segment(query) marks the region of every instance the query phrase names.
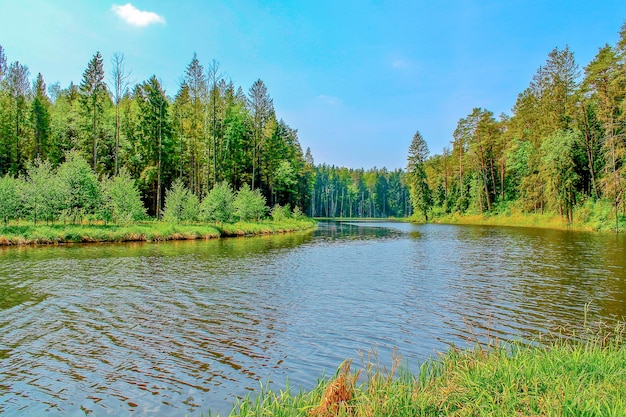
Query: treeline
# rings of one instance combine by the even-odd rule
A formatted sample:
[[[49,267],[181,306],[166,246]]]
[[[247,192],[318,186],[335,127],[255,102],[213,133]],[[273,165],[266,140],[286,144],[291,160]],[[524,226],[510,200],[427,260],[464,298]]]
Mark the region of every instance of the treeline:
[[[37,159],[26,164],[25,173],[17,178],[9,175],[0,178],[0,220],[6,227],[11,221],[30,220],[35,226],[39,223],[53,224],[57,222],[77,224],[85,222],[100,221],[105,223],[128,224],[145,219],[147,214],[135,181],[123,166],[115,177],[104,176],[99,178],[79,152],[73,151],[66,154],[66,160],[57,167],[53,166],[50,161]],[[282,206],[276,204],[270,212],[265,198],[257,187],[254,191],[245,183],[237,192],[225,181],[217,184],[201,199],[184,185],[180,177],[165,191],[163,219],[171,223],[196,222],[232,223],[236,221],[257,221],[269,214],[277,221],[302,217],[302,211],[296,206],[292,211],[288,205]]]
[[[585,206],[591,210],[608,207],[614,217],[615,227],[619,226],[619,215],[626,215],[625,193],[626,181],[626,24],[622,27],[617,45],[604,45],[582,73],[569,48],[551,50],[544,66],[540,66],[526,89],[519,94],[511,116],[502,114],[497,118],[488,109],[476,108],[458,123],[450,148],[446,148],[441,155],[424,157],[421,134],[416,133],[409,154],[408,175],[415,211],[425,216],[449,213],[505,213],[514,208],[526,212],[556,212],[573,222],[575,210]]]
[[[156,75],[136,85],[130,85],[131,72],[126,69],[123,54],[115,54],[111,59],[110,70],[106,72],[103,58],[99,52],[89,61],[79,84],[72,83],[63,89],[58,82],[47,87],[40,72],[31,84],[29,68],[20,62],[9,63],[0,45],[0,176],[9,175],[13,177],[23,175],[34,161],[48,161],[52,168],[60,167],[74,151],[84,158],[99,178],[117,177],[123,170],[136,182],[148,214],[161,217],[164,206],[164,192],[177,179],[199,199],[204,198],[215,185],[225,181],[237,190],[247,183],[252,190],[259,190],[270,204],[291,205],[305,209],[308,205],[312,166],[307,167],[296,131],[275,114],[273,102],[263,81],[258,80],[246,92],[225,78],[215,60],[205,69],[195,54],[182,75],[180,86],[173,96],[167,96]]]
[[[312,217],[353,217],[366,218],[395,217],[400,218],[410,216],[413,212],[403,170],[388,171],[384,168],[380,169],[374,168],[369,170],[330,166],[323,164],[315,167],[315,173],[313,186],[311,190],[309,214]]]

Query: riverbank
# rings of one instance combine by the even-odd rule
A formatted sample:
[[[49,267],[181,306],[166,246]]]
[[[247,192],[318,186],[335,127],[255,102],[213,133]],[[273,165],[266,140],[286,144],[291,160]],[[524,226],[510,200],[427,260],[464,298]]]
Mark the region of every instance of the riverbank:
[[[615,214],[612,207],[602,202],[589,202],[574,209],[573,222],[568,222],[566,218],[556,213],[529,213],[514,209],[510,209],[500,213],[488,213],[471,215],[467,214],[462,215],[457,213],[449,214],[437,214],[433,216],[431,223],[450,224],[507,226],[519,227],[546,228],[564,230],[613,232],[616,230]],[[619,215],[619,232],[626,232],[626,216]]]
[[[549,336],[552,341],[533,344],[517,342],[506,344],[491,340],[488,347],[478,344],[472,349],[464,350],[450,349],[447,353],[423,363],[418,375],[413,375],[399,366],[399,360],[395,360],[391,370],[384,369],[375,363],[366,363],[361,371],[351,372],[349,364],[344,364],[332,380],[323,380],[311,391],[294,394],[287,389],[277,393],[267,390],[258,395],[246,398],[232,411],[231,416],[289,415],[328,416],[429,416],[453,415],[458,416],[623,416],[626,409],[626,355],[624,322],[612,328],[567,335],[561,334]]]
[[[258,222],[241,222],[221,225],[193,223],[189,224],[178,224],[156,221],[140,222],[126,226],[120,225],[29,225],[12,225],[0,228],[0,245],[7,246],[16,245],[79,243],[144,241],[151,242],[178,240],[211,239],[215,238],[283,233],[308,230],[315,228],[317,223],[310,219],[285,219],[280,221],[266,220]]]

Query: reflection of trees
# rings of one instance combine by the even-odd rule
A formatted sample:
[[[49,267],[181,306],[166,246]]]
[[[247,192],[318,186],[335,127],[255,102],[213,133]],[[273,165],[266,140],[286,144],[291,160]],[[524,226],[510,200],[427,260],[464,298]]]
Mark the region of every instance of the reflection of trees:
[[[32,291],[29,287],[23,286],[15,286],[0,282],[0,310],[6,310],[27,302],[39,302],[43,300],[45,296]]]

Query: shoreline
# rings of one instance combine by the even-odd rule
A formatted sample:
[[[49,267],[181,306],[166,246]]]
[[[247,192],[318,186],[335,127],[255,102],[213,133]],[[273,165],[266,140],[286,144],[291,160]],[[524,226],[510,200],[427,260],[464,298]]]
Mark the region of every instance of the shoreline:
[[[317,227],[317,222],[310,219],[290,219],[281,221],[242,222],[221,225],[203,224],[176,224],[157,221],[136,223],[126,226],[97,224],[93,225],[14,225],[0,227],[0,246],[8,247],[14,246],[78,244],[101,243],[140,242],[152,243],[176,240],[203,240],[238,237],[271,235],[311,230]]]
[[[535,415],[547,416],[610,415],[623,415],[626,386],[623,382],[623,370],[626,363],[626,352],[624,348],[625,322],[618,322],[614,326],[600,325],[576,331],[563,330],[538,336],[533,343],[525,343],[519,340],[508,342],[488,337],[486,341],[475,340],[475,346],[465,349],[453,348],[421,363],[417,373],[412,373],[403,366],[401,357],[393,356],[391,368],[382,367],[375,355],[367,355],[361,369],[351,370],[352,360],[344,362],[332,378],[322,378],[312,390],[296,391],[288,387],[277,392],[266,386],[237,402],[228,416],[248,417],[263,415],[307,415],[311,417],[346,416],[437,416],[446,415],[467,416],[490,415],[494,416]]]
[[[451,214],[433,217],[427,221],[411,217],[405,218],[318,218],[315,220],[326,221],[355,222],[406,222],[416,224],[437,224],[460,225],[477,225],[510,227],[533,228],[596,233],[615,233],[615,224],[605,220],[588,220],[575,216],[574,223],[568,223],[566,219],[557,214],[549,213],[539,214],[514,212],[505,214],[483,214],[467,215]],[[626,227],[622,219],[620,223],[619,233],[625,233]]]

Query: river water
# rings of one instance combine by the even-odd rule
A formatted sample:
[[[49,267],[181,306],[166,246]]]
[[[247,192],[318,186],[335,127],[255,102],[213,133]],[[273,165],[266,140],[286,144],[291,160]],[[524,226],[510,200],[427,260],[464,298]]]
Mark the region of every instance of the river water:
[[[182,416],[211,412],[227,415],[235,401],[269,382],[278,389],[288,380],[293,387],[312,388],[322,375],[332,375],[343,360],[375,352],[382,364],[389,363],[395,348],[411,369],[453,344],[462,347],[472,343],[472,334],[529,339],[541,332],[564,326],[581,326],[586,304],[589,321],[610,321],[626,317],[626,236],[549,230],[475,226],[415,225],[400,223],[321,223],[318,231],[266,237],[180,242],[9,248],[0,250],[0,412],[4,415],[63,416],[85,415]]]

